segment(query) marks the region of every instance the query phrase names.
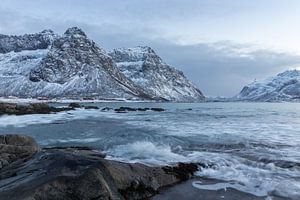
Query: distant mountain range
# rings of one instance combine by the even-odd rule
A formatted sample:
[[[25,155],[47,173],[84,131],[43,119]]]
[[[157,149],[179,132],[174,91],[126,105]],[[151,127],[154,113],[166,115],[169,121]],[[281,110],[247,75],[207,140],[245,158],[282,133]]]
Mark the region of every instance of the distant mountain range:
[[[101,98],[118,98],[186,102],[196,102],[203,101],[205,97],[198,88],[187,79],[182,72],[168,65],[149,47],[142,47],[123,49],[117,49],[108,53],[93,41],[89,39],[85,33],[77,27],[73,27],[68,29],[62,36],[56,34],[50,30],[46,30],[40,33],[17,36],[0,35],[0,96],[13,96],[26,98],[31,97],[44,97],[53,98],[57,97],[76,98],[86,97]]]
[[[256,81],[244,87],[240,93],[236,97],[232,98],[235,100],[250,101],[261,101],[265,102],[284,101],[300,101],[300,70],[288,70],[284,72],[277,75],[278,76],[268,78],[262,81]]]

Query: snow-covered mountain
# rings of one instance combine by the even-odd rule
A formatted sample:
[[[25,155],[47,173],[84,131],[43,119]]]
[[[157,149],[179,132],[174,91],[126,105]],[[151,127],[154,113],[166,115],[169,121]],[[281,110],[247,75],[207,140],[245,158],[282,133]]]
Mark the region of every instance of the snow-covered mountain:
[[[239,100],[256,101],[300,101],[300,70],[289,70],[281,73],[274,77],[268,78],[266,80],[259,82],[256,81],[244,87],[240,93],[235,98]]]
[[[47,49],[50,44],[58,37],[52,30],[45,30],[41,32],[36,34],[26,34],[22,36],[14,36],[4,35],[0,34],[0,53],[7,53],[12,51],[17,52],[19,52],[25,50]]]
[[[55,37],[48,37],[51,32],[45,31],[35,35],[30,35],[30,39],[26,36],[17,36],[17,42],[11,42],[11,44],[18,43],[18,40],[25,41],[15,51],[10,44],[10,50],[14,50],[8,53],[0,54],[0,96],[37,97],[41,96],[54,97],[79,97],[94,96],[106,98],[129,98],[136,97],[149,99],[150,97],[141,89],[123,75],[111,58],[106,52],[95,44],[92,40],[88,39],[83,31],[75,27],[67,30],[63,36],[58,36],[51,34]],[[50,38],[43,46],[36,45],[41,43],[39,38]],[[10,36],[4,37],[6,41]]]
[[[182,73],[164,64],[158,56],[149,57],[142,59],[151,70],[154,80],[158,74],[164,73],[163,77],[168,77],[165,82],[163,78],[156,84],[162,84],[158,87],[165,88],[157,93],[153,93],[152,84],[150,89],[136,81],[135,77],[130,77],[119,67],[115,61],[115,56],[109,55],[93,41],[89,39],[81,29],[74,27],[68,29],[61,37],[48,30],[40,33],[21,36],[10,36],[0,35],[0,96],[35,97],[45,96],[48,97],[88,97],[92,96],[98,98],[124,98],[153,99],[165,99],[177,101],[186,100],[201,100],[203,96],[200,91],[196,88],[184,77]],[[178,92],[179,85],[183,90]],[[151,73],[147,75],[148,80],[151,75]],[[171,86],[169,80],[173,80]],[[171,94],[173,98],[167,98]],[[175,83],[178,87],[173,87]]]
[[[117,65],[127,78],[131,79],[135,84],[141,87],[151,95],[161,97],[167,100],[172,101],[178,101],[187,102],[200,101],[204,99],[204,97],[200,90],[195,86],[186,78],[182,72],[168,65],[149,47],[138,47],[134,48],[126,48],[116,49],[109,53],[109,54],[117,64]]]

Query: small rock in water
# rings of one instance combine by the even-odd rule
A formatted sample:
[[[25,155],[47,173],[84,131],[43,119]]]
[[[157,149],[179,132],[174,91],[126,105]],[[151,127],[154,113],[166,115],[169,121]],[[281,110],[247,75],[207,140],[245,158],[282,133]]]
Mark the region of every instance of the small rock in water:
[[[112,110],[114,108],[107,107],[105,107],[100,110],[104,112]]]
[[[162,108],[161,108],[151,108],[152,112],[153,111],[161,112],[166,110]]]
[[[80,104],[76,103],[70,103],[68,107],[73,108],[81,108],[82,106]]]
[[[146,111],[151,109],[148,108],[139,108],[136,110],[141,111]]]
[[[99,107],[95,106],[84,106],[85,109],[99,109]]]
[[[137,111],[146,111],[150,110],[160,112],[165,111],[165,109],[161,108],[150,108],[152,109],[148,108],[137,108],[125,107],[121,107],[116,109],[115,108],[115,112],[120,113],[132,112]]]

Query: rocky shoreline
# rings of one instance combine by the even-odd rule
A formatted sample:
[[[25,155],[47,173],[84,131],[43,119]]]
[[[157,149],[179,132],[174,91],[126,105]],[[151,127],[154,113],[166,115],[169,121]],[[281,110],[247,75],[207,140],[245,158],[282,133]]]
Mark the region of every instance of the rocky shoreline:
[[[16,200],[20,199],[29,200],[59,199],[70,200],[76,199],[80,200],[91,199],[127,199],[131,200],[148,199],[157,194],[161,189],[181,182],[193,177],[194,172],[198,170],[197,164],[178,163],[176,166],[155,167],[151,167],[141,164],[132,164],[106,160],[104,154],[89,148],[79,147],[55,148],[47,148],[41,149],[37,144],[33,138],[22,135],[1,135],[0,140],[0,200],[5,199]]]
[[[82,105],[78,103],[71,103],[67,106],[63,107],[56,107],[50,106],[46,103],[32,103],[28,104],[8,103],[0,102],[0,116],[3,115],[17,115],[38,114],[48,114],[60,112],[65,111],[76,110],[74,109],[80,108],[88,110],[91,109],[99,110],[103,112],[111,111],[112,110],[117,113],[123,113],[139,111],[143,111],[143,112],[147,111],[162,112],[166,110],[163,108],[139,108],[123,107],[115,108],[105,107],[100,109],[99,107],[90,105],[86,106]]]

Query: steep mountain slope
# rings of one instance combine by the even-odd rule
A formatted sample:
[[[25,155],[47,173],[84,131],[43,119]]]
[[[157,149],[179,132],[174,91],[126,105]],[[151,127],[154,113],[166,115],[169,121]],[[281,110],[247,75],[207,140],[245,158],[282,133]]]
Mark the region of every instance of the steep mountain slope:
[[[83,31],[75,27],[67,30],[63,36],[53,42],[52,46],[48,54],[41,62],[39,66],[30,71],[29,79],[34,82],[38,82],[42,81],[55,84],[58,84],[62,86],[62,94],[55,94],[56,90],[52,92],[56,95],[77,96],[85,96],[91,94],[97,94],[104,97],[143,97],[148,98],[148,96],[139,88],[134,85],[132,81],[131,81],[122,74],[113,61],[106,53],[106,52],[95,44],[92,40],[88,39]]]
[[[128,48],[116,49],[109,53],[109,54],[117,64],[117,65],[123,73],[137,85],[141,87],[151,95],[163,98],[170,101],[193,102],[202,101],[204,97],[200,90],[195,86],[186,78],[182,72],[164,63],[162,59],[149,47],[137,47],[135,48]]]
[[[0,96],[35,97],[60,97],[75,98],[84,97],[107,98],[132,98],[192,102],[204,100],[202,93],[179,71],[165,64],[159,56],[150,47],[143,47],[127,49],[118,49],[108,54],[93,41],[89,39],[85,33],[77,27],[73,27],[68,29],[62,36],[56,35],[50,29],[36,34],[28,34],[21,36],[12,36],[0,35]]]
[[[289,70],[281,73],[274,77],[269,78],[261,82],[254,82],[248,85],[243,88],[239,95],[235,96],[237,100],[260,101],[300,101],[300,70]]]
[[[43,50],[39,49],[30,51],[12,52],[4,54],[0,54],[0,72],[1,80],[0,95],[3,96],[35,97],[39,96],[58,97],[84,97],[93,95],[98,97],[113,98],[121,97],[128,98],[134,97],[145,98],[150,98],[140,88],[135,86],[133,82],[128,79],[121,73],[112,60],[103,49],[99,48],[93,41],[89,40],[83,31],[75,27],[67,30],[63,36],[55,38],[48,49]],[[34,41],[31,43],[35,44],[38,42]]]

